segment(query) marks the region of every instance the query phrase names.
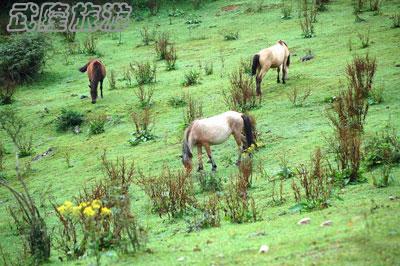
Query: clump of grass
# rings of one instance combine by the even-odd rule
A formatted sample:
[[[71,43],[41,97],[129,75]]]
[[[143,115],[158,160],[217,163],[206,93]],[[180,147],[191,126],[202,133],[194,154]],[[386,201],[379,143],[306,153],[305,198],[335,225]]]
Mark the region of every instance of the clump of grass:
[[[358,37],[360,40],[361,44],[361,48],[365,48],[369,47],[370,43],[370,29],[368,29],[367,33],[358,33]]]
[[[170,43],[170,37],[168,33],[164,32],[161,33],[157,35],[155,42],[155,50],[157,55],[160,60],[164,60],[165,59],[168,52],[167,48]]]
[[[291,16],[292,10],[292,1],[290,0],[282,0],[281,9],[282,16],[280,17],[283,19],[290,19],[293,17]]]
[[[211,191],[213,192],[222,191],[223,186],[223,182],[221,177],[216,173],[215,172],[209,173],[202,171],[201,171],[197,173],[197,178],[199,182],[200,188],[202,192],[207,192]]]
[[[301,95],[299,94],[298,89],[299,88],[295,87],[287,94],[289,100],[295,108],[296,107],[303,107],[305,102],[311,94],[311,90],[309,89],[308,89]]]
[[[255,84],[253,79],[248,75],[244,71],[244,69],[240,67],[239,69],[231,73],[229,77],[230,83],[230,88],[223,91],[223,94],[225,103],[229,109],[238,111],[243,112],[253,109],[261,107],[261,98],[258,99],[255,88]]]
[[[197,215],[190,220],[188,226],[188,232],[198,231],[202,229],[214,227],[219,227],[221,218],[220,212],[221,206],[221,200],[219,194],[213,193],[207,197],[201,205],[196,208],[201,214]]]
[[[93,34],[89,34],[86,38],[84,42],[84,50],[85,54],[90,55],[95,55],[97,52],[97,40]]]
[[[148,44],[149,46],[150,42],[154,41],[155,39],[156,34],[155,30],[148,30],[150,29],[146,26],[144,26],[140,29],[140,33],[142,40],[143,44],[147,46]]]
[[[114,90],[117,89],[116,80],[116,75],[114,70],[112,70],[111,69],[110,74],[108,79],[110,87],[109,88],[110,90]]]
[[[88,119],[89,129],[89,135],[97,135],[105,132],[105,125],[107,121],[107,119],[106,115],[102,114],[98,115],[96,115],[91,117]]]
[[[156,64],[152,64],[149,62],[135,62],[133,65],[131,62],[130,67],[131,71],[136,80],[138,85],[141,85],[148,84],[156,82],[156,74],[157,70],[156,68]]]
[[[74,110],[63,108],[60,114],[57,118],[56,122],[57,130],[60,131],[66,131],[70,129],[72,129],[76,126],[80,126],[84,121],[84,117],[83,113]]]
[[[384,86],[380,86],[378,87],[374,87],[374,89],[370,91],[370,93],[368,97],[368,101],[369,105],[374,105],[382,103],[384,100],[383,96],[384,90]]]
[[[147,87],[140,85],[139,85],[135,91],[135,94],[139,101],[141,109],[142,108],[150,108],[153,104],[152,97],[153,99],[154,92],[154,88],[152,87]]]
[[[376,13],[374,14],[379,14],[381,9],[381,5],[383,0],[369,0],[370,10],[370,11],[374,11]]]
[[[201,102],[197,101],[190,96],[187,96],[187,103],[186,108],[184,112],[184,118],[183,116],[184,123],[184,127],[186,127],[190,125],[194,120],[202,117],[203,115],[203,106]]]
[[[172,96],[168,99],[168,103],[171,107],[176,108],[182,107],[186,105],[187,103],[187,96],[183,95],[179,95],[181,96]]]
[[[213,74],[213,62],[211,61],[207,62],[204,65],[204,73],[207,77],[208,76]]]
[[[176,68],[176,63],[177,57],[176,50],[172,44],[167,51],[166,56],[165,54],[166,66],[167,71],[175,70]]]
[[[65,41],[68,43],[72,43],[75,42],[76,32],[72,32],[68,30],[64,32],[62,32],[62,36],[63,35]]]
[[[152,132],[152,128],[150,127],[154,124],[154,120],[153,115],[150,109],[145,107],[142,111],[132,112],[131,116],[134,124],[135,126],[135,132],[131,134],[134,136],[130,139],[128,141],[131,146],[136,146],[140,144],[141,143],[150,141],[156,139],[156,137]]]
[[[399,28],[400,26],[400,13],[396,13],[398,14],[395,14],[391,16],[392,22],[392,28]]]
[[[353,13],[356,15],[362,12],[365,4],[365,0],[353,0]]]
[[[223,37],[224,35],[224,40],[229,41],[238,40],[239,38],[239,32],[237,31],[226,31],[225,33],[224,31]]]
[[[242,58],[241,58],[240,62],[239,66],[240,64],[240,69],[242,69],[246,74],[251,75],[252,71],[252,58],[246,58],[248,59]]]
[[[199,71],[196,69],[192,69],[190,70],[184,74],[184,77],[183,86],[187,86],[186,87],[195,85],[200,83],[200,75],[201,77],[200,71]]]
[[[180,217],[196,204],[196,200],[194,196],[194,189],[191,176],[181,171],[173,171],[168,167],[164,165],[163,171],[157,176],[150,177],[139,171],[139,176],[136,180],[136,182],[150,199],[152,203],[152,211],[156,213],[160,216],[167,214],[171,218],[175,218]]]
[[[33,152],[33,146],[32,135],[28,134],[28,130],[26,127],[26,123],[17,113],[15,109],[11,108],[5,108],[0,110],[0,129],[3,130],[13,143],[18,150],[19,157],[25,157],[31,155]]]
[[[123,73],[123,77],[122,79],[126,82],[126,86],[128,87],[132,86],[132,75],[131,71],[129,67],[125,67]]]
[[[296,176],[297,182],[293,179],[292,188],[294,193],[295,199],[299,204],[298,206],[301,210],[306,209],[304,210],[321,209],[326,208],[330,205],[329,200],[332,194],[333,180],[330,176],[329,167],[323,164],[324,158],[320,149],[316,148],[309,167],[302,165],[298,168]]]
[[[378,188],[381,188],[389,186],[392,179],[391,172],[392,172],[392,168],[393,166],[389,163],[384,163],[381,169],[381,174],[378,178],[376,175],[372,175],[373,185]]]
[[[271,202],[273,206],[278,206],[284,203],[286,200],[284,197],[284,183],[285,179],[284,177],[279,175],[275,176],[269,175],[266,171],[264,167],[261,162],[260,162],[258,166],[258,171],[261,178],[267,180],[268,184],[268,187],[271,188],[271,193],[270,198],[271,196]],[[277,183],[279,183],[279,187],[277,191]]]
[[[4,164],[6,152],[5,148],[2,142],[0,142],[0,174],[4,169]]]

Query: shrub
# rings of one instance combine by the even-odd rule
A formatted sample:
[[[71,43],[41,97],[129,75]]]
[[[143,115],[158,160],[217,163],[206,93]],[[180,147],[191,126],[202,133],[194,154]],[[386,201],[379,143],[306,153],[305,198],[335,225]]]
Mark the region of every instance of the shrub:
[[[370,168],[381,165],[389,165],[397,163],[400,163],[400,142],[398,138],[398,133],[395,127],[389,123],[383,129],[370,138],[368,138],[364,147],[364,161],[367,167]]]
[[[254,81],[251,77],[245,73],[243,68],[239,68],[239,69],[231,73],[229,77],[230,83],[230,88],[223,91],[223,94],[225,103],[229,109],[238,111],[243,112],[260,107],[261,103],[261,98],[257,99]]]
[[[333,180],[329,175],[329,169],[323,162],[324,158],[319,148],[317,148],[314,153],[309,167],[302,165],[298,168],[296,176],[297,182],[293,179],[292,183],[292,187],[294,194],[296,202],[300,203],[302,209],[310,210],[315,209],[321,209],[329,207],[329,200],[332,194]]]
[[[176,108],[185,106],[187,103],[187,99],[186,101],[187,96],[183,95],[179,96],[172,96],[168,99],[168,103],[171,107]]]
[[[13,100],[13,96],[16,91],[16,85],[14,82],[10,81],[5,81],[1,82],[0,80],[0,105],[4,105],[11,104]]]
[[[195,100],[190,96],[188,96],[187,99],[187,104],[186,108],[184,112],[184,126],[186,127],[190,125],[194,120],[202,117],[203,115],[203,107],[201,102]]]
[[[104,128],[107,121],[107,119],[106,115],[102,114],[101,115],[97,115],[90,118],[89,119],[88,121],[89,125],[89,135],[95,135],[100,134],[105,132],[105,128]]]
[[[26,178],[26,173],[20,173],[18,157],[17,156],[16,169],[16,173],[17,179],[22,188],[21,192],[4,181],[0,179],[0,185],[8,189],[15,199],[17,203],[15,207],[9,207],[8,210],[10,215],[13,219],[19,234],[24,243],[24,247],[28,249],[29,254],[34,258],[34,264],[40,264],[48,260],[50,256],[51,246],[51,241],[45,220],[44,220],[40,211],[25,183],[24,178]]]
[[[348,64],[346,68],[346,74],[348,81],[348,86],[347,90],[343,90],[333,103],[332,110],[327,113],[328,118],[333,126],[335,131],[334,139],[329,145],[331,150],[335,155],[338,169],[342,176],[346,175],[349,181],[353,183],[358,181],[360,175],[359,171],[361,158],[361,138],[363,131],[363,126],[368,110],[368,96],[371,90],[376,69],[376,59],[370,59],[367,54],[366,58],[355,57],[352,63]]]
[[[73,110],[63,108],[60,114],[57,118],[56,122],[57,128],[57,130],[62,131],[66,131],[80,125],[84,122],[84,115],[80,112]]]
[[[199,71],[195,69],[191,69],[191,70],[187,72],[184,74],[184,78],[183,85],[185,86],[189,86],[196,85],[196,84],[200,83],[200,73]]]
[[[289,4],[287,0],[282,0],[282,5],[281,10],[282,14],[281,18],[284,19],[290,19],[293,17],[291,16],[292,10],[292,1],[290,0],[290,2]]]
[[[149,62],[145,62],[141,63],[137,62],[133,64],[130,64],[131,71],[133,74],[136,80],[138,85],[142,85],[156,82],[156,65]]]
[[[198,208],[200,215],[196,215],[193,219],[189,221],[188,232],[198,231],[202,229],[213,227],[220,227],[220,207],[221,209],[220,196],[214,193],[208,196],[204,201]]]
[[[234,40],[238,40],[239,38],[239,32],[237,31],[226,31],[224,34],[224,40],[229,41]]]
[[[215,172],[209,173],[203,171],[199,171],[196,175],[199,182],[200,188],[202,192],[206,192],[210,191],[214,192],[218,191],[222,191],[223,187],[223,182],[221,177],[217,174]]]
[[[316,22],[316,15],[317,13],[315,8],[313,7],[309,8],[307,0],[303,0],[302,5],[302,15],[300,18],[300,24],[304,39],[305,38],[312,38],[315,34],[314,25],[312,24]]]
[[[84,50],[85,54],[90,55],[96,55],[97,51],[97,40],[93,34],[89,34],[86,38],[84,42]]]
[[[166,66],[167,71],[175,70],[176,68],[176,61],[177,59],[176,50],[172,44],[167,51],[166,56],[165,54]]]
[[[4,93],[4,88],[13,89],[10,85],[16,85],[25,82],[32,81],[41,70],[45,63],[46,59],[46,52],[50,49],[50,44],[47,40],[47,37],[43,34],[37,34],[26,33],[22,34],[17,34],[0,40],[0,87],[4,87],[1,90],[3,94],[7,95],[9,93]]]
[[[365,48],[369,47],[370,43],[370,30],[369,28],[366,34],[360,33],[358,33],[358,36],[361,42],[361,48]]]
[[[396,13],[398,14],[395,14],[391,16],[392,22],[392,28],[399,28],[400,26],[400,13]]]
[[[128,164],[124,158],[119,158],[114,162],[109,161],[104,153],[101,158],[103,168],[106,178],[97,183],[90,189],[84,188],[75,199],[75,204],[69,200],[58,206],[53,204],[54,209],[61,226],[56,237],[56,248],[68,259],[76,259],[85,254],[88,249],[91,249],[99,262],[99,251],[113,248],[117,248],[124,252],[134,252],[144,245],[146,233],[139,225],[135,216],[132,212],[129,191],[131,185],[133,181],[134,172],[134,163]]]
[[[299,95],[298,89],[299,88],[295,87],[287,94],[289,100],[295,108],[296,107],[302,107],[307,99],[311,94],[311,90],[309,89],[308,89],[301,95]]]
[[[147,46],[148,44],[149,46],[150,42],[154,41],[155,39],[156,34],[155,30],[150,31],[148,28],[149,27],[144,26],[140,31],[140,33],[142,40],[143,44]]]
[[[172,171],[166,166],[164,166],[162,171],[159,176],[151,177],[147,177],[142,173],[140,172],[136,182],[150,199],[152,203],[152,211],[158,213],[162,218],[162,215],[166,214],[171,218],[181,217],[188,209],[196,204],[196,200],[194,196],[194,191],[191,176],[181,171]]]
[[[151,111],[149,108],[144,108],[142,111],[134,112],[131,115],[133,121],[135,126],[135,131],[133,134],[132,132],[133,138],[129,139],[128,141],[132,146],[136,146],[143,142],[147,142],[155,139],[157,137],[151,133],[152,129],[150,127],[153,123],[153,119]]]
[[[164,32],[158,35],[155,41],[155,50],[157,55],[160,60],[164,60],[166,55],[168,51],[167,50],[168,46],[170,43],[170,38],[168,33]]]
[[[110,74],[108,79],[110,87],[109,89],[112,90],[117,89],[116,82],[116,77],[115,72],[116,71],[112,70],[111,69]]]
[[[147,88],[141,85],[139,85],[135,91],[135,94],[138,99],[140,103],[140,107],[143,108],[149,108],[153,105],[152,98],[154,93],[154,89],[153,87],[149,87]]]
[[[232,178],[230,183],[227,188],[223,196],[225,204],[224,207],[225,217],[233,223],[241,223],[253,221],[257,221],[257,212],[254,199],[249,195],[247,189],[249,186],[248,180],[246,180],[246,176],[242,174],[238,174],[235,178]]]
[[[31,155],[33,152],[33,148],[32,135],[27,134],[26,122],[18,116],[16,110],[9,108],[5,108],[0,111],[0,128],[6,133],[18,150],[19,157],[25,157]]]

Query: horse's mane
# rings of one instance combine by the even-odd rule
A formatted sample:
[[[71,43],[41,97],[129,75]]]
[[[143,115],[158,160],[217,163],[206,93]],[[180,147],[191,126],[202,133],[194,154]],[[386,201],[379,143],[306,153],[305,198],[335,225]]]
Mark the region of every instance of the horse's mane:
[[[279,40],[278,43],[282,45],[285,45],[287,47],[289,46],[286,44],[287,43],[281,40]]]

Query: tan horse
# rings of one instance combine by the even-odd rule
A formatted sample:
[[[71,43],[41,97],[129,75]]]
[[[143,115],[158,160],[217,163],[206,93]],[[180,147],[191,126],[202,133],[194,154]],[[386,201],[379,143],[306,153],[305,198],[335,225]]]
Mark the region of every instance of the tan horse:
[[[97,59],[92,59],[84,66],[79,69],[79,71],[83,73],[87,71],[90,84],[89,85],[93,105],[94,103],[95,105],[97,98],[97,91],[98,83],[100,82],[101,99],[102,97],[103,99],[103,81],[106,75],[106,70],[104,65]]]
[[[198,171],[203,170],[202,153],[202,147],[205,147],[209,160],[212,165],[212,171],[216,171],[217,165],[213,159],[210,146],[224,143],[228,139],[230,135],[233,135],[239,150],[238,163],[240,161],[243,150],[254,144],[253,125],[250,117],[244,114],[233,111],[229,111],[224,113],[207,118],[195,120],[191,124],[185,131],[182,150],[182,162],[188,173],[192,171],[192,151],[193,147],[197,147],[198,159],[199,164]]]
[[[265,75],[270,68],[277,68],[277,72],[278,74],[277,78],[277,82],[280,83],[280,73],[282,70],[282,82],[284,85],[287,78],[287,71],[290,64],[290,53],[287,45],[283,40],[279,40],[276,44],[268,48],[262,50],[253,57],[252,72],[253,76],[257,74],[256,79],[256,87],[257,95],[260,96],[261,94],[261,83]]]

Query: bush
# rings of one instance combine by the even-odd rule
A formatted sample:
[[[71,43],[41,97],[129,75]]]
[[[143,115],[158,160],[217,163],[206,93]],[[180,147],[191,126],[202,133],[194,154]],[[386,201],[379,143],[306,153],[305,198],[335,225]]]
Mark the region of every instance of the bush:
[[[5,87],[10,89],[10,85],[16,85],[25,82],[32,81],[41,70],[45,63],[46,59],[46,52],[49,50],[50,46],[48,39],[44,34],[31,34],[25,33],[23,34],[17,34],[0,40],[0,87]],[[4,89],[1,89],[2,93],[8,95],[4,91]]]
[[[140,107],[143,108],[150,108],[153,104],[152,99],[154,92],[154,88],[152,87],[148,87],[147,90],[144,86],[140,85],[139,85],[135,91],[135,94],[138,99],[140,103]]]
[[[89,125],[89,135],[95,135],[100,134],[105,132],[105,130],[104,128],[107,121],[107,119],[106,115],[97,115],[97,116],[90,117],[88,121]]]
[[[251,76],[250,76],[245,73],[243,68],[239,68],[239,69],[231,73],[229,77],[230,83],[230,88],[223,91],[223,94],[225,103],[229,109],[238,111],[243,112],[260,107],[261,103],[261,98],[257,99],[254,81]]]
[[[237,40],[239,39],[239,32],[237,31],[228,31],[224,33],[224,40],[228,41]]]
[[[9,207],[8,210],[10,215],[13,219],[19,235],[24,243],[24,247],[28,249],[29,254],[34,258],[34,264],[37,265],[41,264],[50,258],[51,245],[51,241],[45,220],[44,220],[40,211],[25,183],[24,178],[26,178],[26,173],[20,173],[18,158],[17,156],[16,169],[16,173],[17,179],[21,186],[22,192],[8,184],[4,181],[0,179],[0,185],[8,189],[15,199],[17,203],[15,207]]]
[[[158,35],[155,41],[155,50],[157,55],[160,60],[164,60],[166,55],[168,51],[167,50],[169,43],[170,45],[169,34],[165,32],[163,32]]]
[[[168,103],[171,107],[176,108],[182,107],[186,105],[187,103],[187,99],[186,101],[187,96],[183,95],[179,96],[172,96],[168,99]]]
[[[287,95],[289,100],[295,108],[296,107],[302,107],[307,99],[311,94],[311,90],[309,89],[305,91],[302,95],[299,95],[299,93],[297,87],[294,87]]]
[[[190,96],[188,96],[187,99],[187,104],[186,108],[184,112],[184,127],[186,127],[190,125],[194,120],[202,117],[203,115],[203,107],[201,102],[195,100]]]
[[[181,217],[185,212],[196,204],[196,200],[194,196],[193,184],[190,176],[182,171],[171,171],[168,167],[164,166],[163,170],[159,176],[151,177],[146,177],[143,173],[139,173],[139,178],[137,178],[136,182],[143,190],[150,199],[152,203],[152,211],[157,212],[161,218],[165,213],[171,218]]]
[[[62,108],[61,113],[57,118],[56,123],[58,132],[59,131],[66,131],[80,125],[84,122],[84,115],[80,112],[73,110]]]
[[[132,146],[136,146],[143,142],[147,142],[155,139],[157,137],[151,133],[152,129],[150,127],[153,123],[153,119],[152,114],[149,108],[145,108],[141,111],[132,113],[131,116],[135,126],[135,131],[133,134],[132,132],[133,138],[129,139],[128,141]]]
[[[89,34],[86,38],[84,42],[84,50],[85,54],[90,55],[96,55],[97,51],[97,40],[93,34]]]
[[[131,71],[133,74],[136,80],[138,85],[142,85],[156,82],[156,66],[154,63],[153,66],[150,62],[146,62],[140,63],[141,62],[137,62],[133,64],[130,64]]]
[[[389,123],[384,127],[384,129],[378,132],[372,137],[367,139],[364,148],[364,161],[367,167],[370,168],[377,166],[384,165],[389,165],[397,163],[400,163],[400,142],[398,138],[398,133],[395,127]]]
[[[13,100],[13,96],[16,91],[16,85],[15,83],[10,81],[6,81],[2,82],[0,80],[0,105],[4,105],[11,104]]]
[[[32,135],[27,134],[26,122],[18,116],[16,110],[9,108],[5,108],[0,111],[0,127],[8,136],[12,141],[18,150],[19,157],[25,157],[31,155],[33,152],[33,148]]]
[[[329,173],[329,168],[323,163],[324,157],[323,157],[320,149],[319,148],[315,150],[309,167],[302,165],[297,169],[296,178],[298,182],[294,180],[292,182],[292,188],[294,193],[295,199],[299,204],[300,210],[305,209],[305,210],[320,209],[326,208],[330,205],[329,200],[332,194],[333,180]]]
[[[166,66],[167,71],[175,70],[176,68],[176,61],[177,59],[176,50],[172,44],[167,51],[166,56],[165,54]]]
[[[183,85],[187,87],[188,86],[196,85],[196,84],[200,83],[200,73],[199,71],[195,69],[191,69],[191,70],[187,72],[184,74],[184,78]]]
[[[155,30],[151,31],[147,28],[149,27],[144,26],[140,31],[140,33],[142,40],[143,44],[147,46],[148,44],[149,46],[150,42],[154,41],[155,39],[156,34]]]
[[[400,26],[400,13],[396,13],[398,14],[395,14],[391,16],[392,22],[392,28],[399,28]]]
[[[53,204],[54,209],[61,226],[56,237],[56,248],[68,259],[78,259],[90,248],[95,255],[98,263],[100,259],[99,251],[104,250],[117,248],[124,252],[134,252],[144,245],[146,233],[139,225],[135,216],[131,210],[131,206],[129,190],[132,183],[135,171],[133,162],[129,165],[124,158],[118,159],[114,162],[109,161],[104,153],[101,158],[102,164],[106,177],[105,179],[95,184],[91,189],[85,188],[80,192],[79,196],[75,198],[75,204],[69,200],[58,206]]]
[[[116,71],[112,70],[111,69],[110,74],[108,79],[110,87],[109,89],[112,90],[117,89],[116,82],[116,77],[115,72]]]
[[[217,194],[211,194],[205,199],[203,204],[197,208],[200,214],[195,216],[194,218],[189,221],[188,228],[188,232],[198,231],[202,229],[214,227],[220,227],[220,207],[221,209],[220,196]]]

